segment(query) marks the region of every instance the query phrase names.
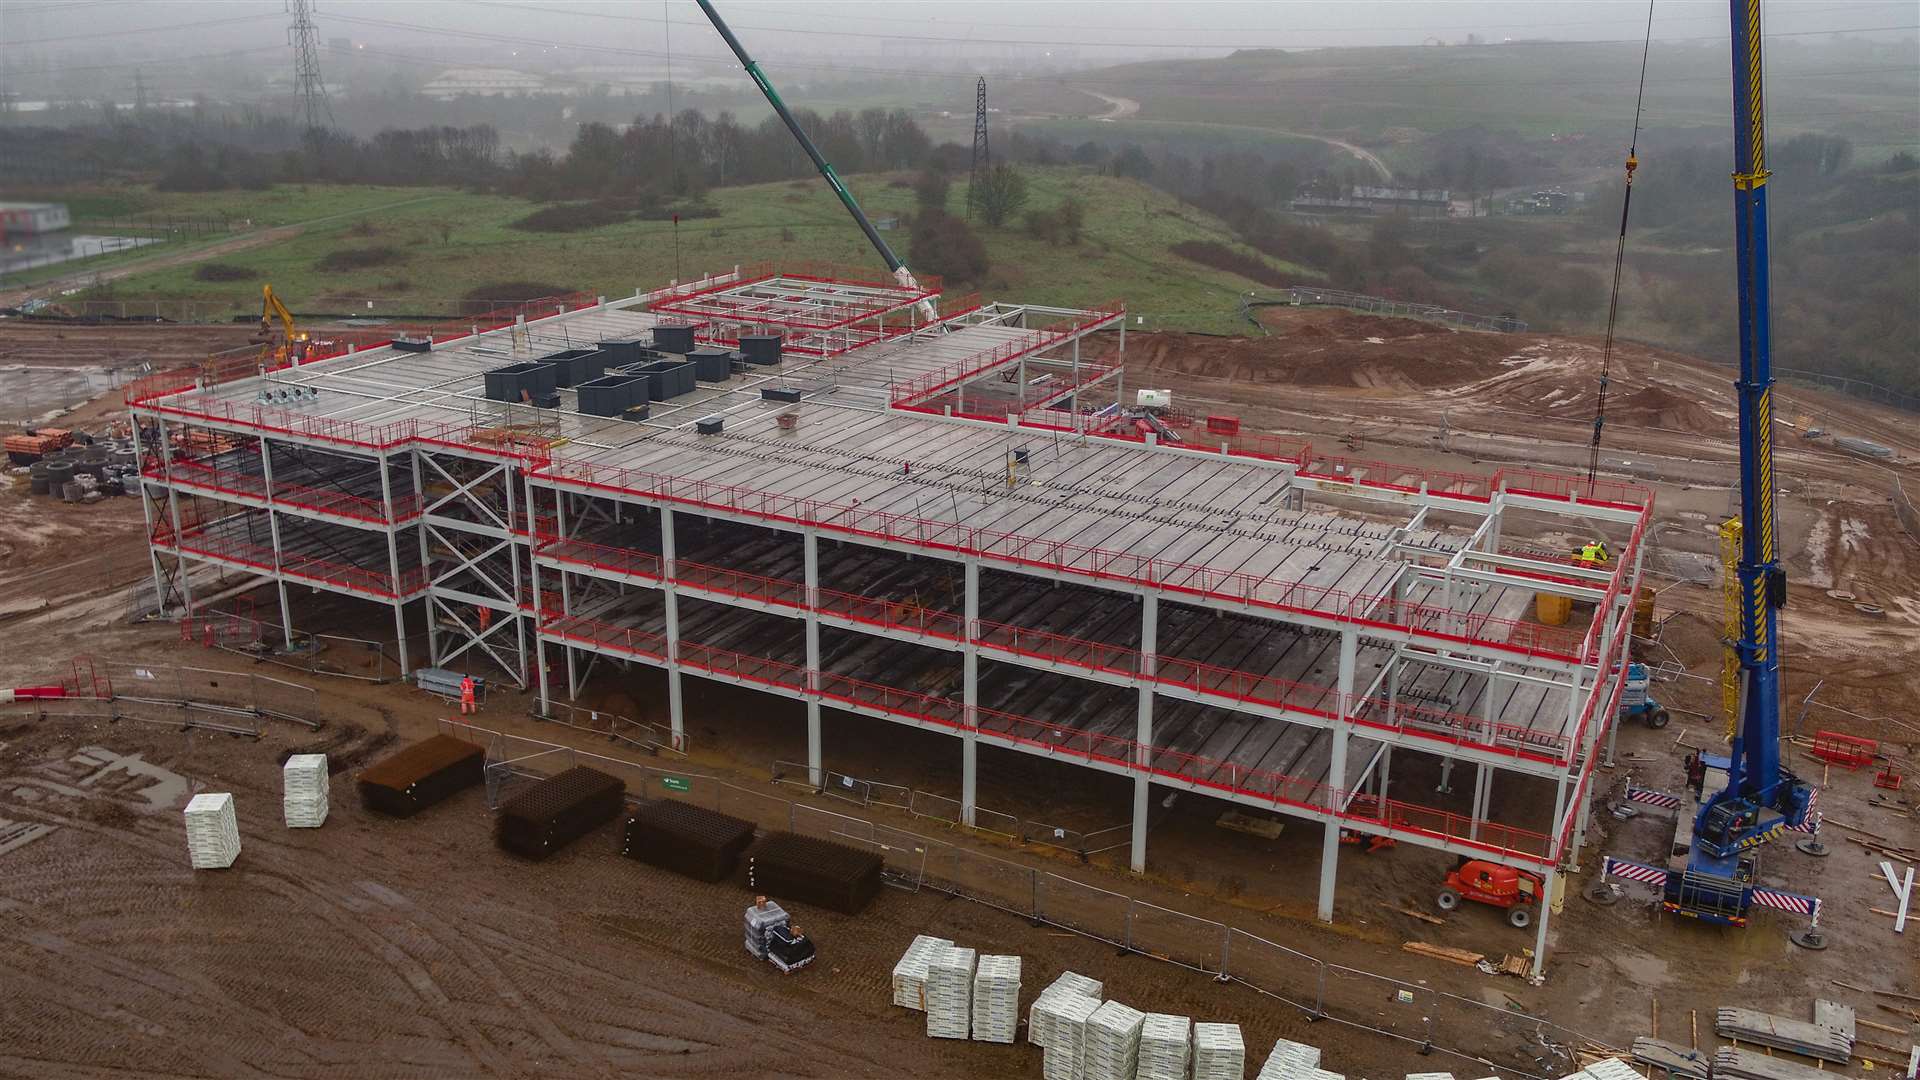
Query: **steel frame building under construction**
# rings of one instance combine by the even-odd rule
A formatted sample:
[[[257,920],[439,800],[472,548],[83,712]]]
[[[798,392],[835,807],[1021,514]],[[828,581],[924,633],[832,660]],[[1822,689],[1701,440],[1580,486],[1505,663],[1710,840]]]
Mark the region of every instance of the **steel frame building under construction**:
[[[960,745],[962,817],[971,824],[982,744],[1131,777],[1133,867],[1144,868],[1151,788],[1184,790],[1325,825],[1318,913],[1330,920],[1342,831],[1519,865],[1554,879],[1579,858],[1591,772],[1614,728],[1651,493],[1636,486],[1514,469],[1477,477],[1326,456],[1299,442],[1125,409],[1122,367],[1080,355],[1088,334],[1126,335],[1123,309],[1069,310],[947,299],[931,324],[919,312],[938,293],[828,270],[760,266],[617,300],[548,307],[417,350],[377,346],[223,382],[188,372],[150,377],[128,390],[142,451],[154,580],[169,607],[193,612],[187,563],[257,575],[278,589],[282,627],[292,640],[289,587],[303,586],[389,605],[404,657],[411,636],[436,666],[473,666],[551,698],[577,695],[598,666],[664,668],[673,736],[684,738],[683,679],[692,675],[804,701],[808,768],[820,783],[822,709],[836,709],[952,735]],[[582,415],[568,391],[555,409],[485,399],[483,372],[565,348],[643,335],[660,324],[693,326],[702,341],[731,345],[750,332],[783,335],[785,357],[656,405],[644,422]],[[1606,536],[1617,557],[1596,568],[1508,536]],[[1581,616],[1557,628],[1528,619],[1538,593],[1568,598]],[[1471,769],[1470,795],[1450,795],[1455,767]]]

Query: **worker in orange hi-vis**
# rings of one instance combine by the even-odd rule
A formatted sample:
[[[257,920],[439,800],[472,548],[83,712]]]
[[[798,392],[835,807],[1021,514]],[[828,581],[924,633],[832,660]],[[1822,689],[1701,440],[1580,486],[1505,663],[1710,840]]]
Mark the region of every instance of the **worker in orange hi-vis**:
[[[461,710],[463,715],[470,715],[477,712],[475,682],[471,675],[463,676],[460,686],[461,692]]]
[[[484,634],[489,628],[493,615],[491,608],[484,606],[476,606],[476,615],[480,631]]]

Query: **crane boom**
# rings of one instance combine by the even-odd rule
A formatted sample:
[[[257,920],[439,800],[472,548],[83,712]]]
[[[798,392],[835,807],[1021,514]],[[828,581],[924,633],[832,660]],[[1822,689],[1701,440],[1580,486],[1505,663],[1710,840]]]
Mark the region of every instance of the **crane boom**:
[[[698,5],[793,136],[900,283],[907,287],[917,287],[912,274],[883,238],[833,168],[806,133],[757,63],[749,57],[743,45],[708,0],[696,0]]]

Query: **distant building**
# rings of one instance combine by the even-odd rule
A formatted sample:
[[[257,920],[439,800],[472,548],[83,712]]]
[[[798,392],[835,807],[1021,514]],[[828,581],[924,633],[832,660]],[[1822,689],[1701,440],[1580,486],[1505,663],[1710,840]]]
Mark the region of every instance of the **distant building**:
[[[1522,215],[1563,215],[1569,212],[1573,204],[1585,201],[1557,188],[1538,191],[1528,195],[1514,197],[1507,202],[1508,213]]]
[[[0,236],[31,235],[60,231],[70,227],[71,220],[68,208],[62,203],[0,202]]]
[[[424,96],[440,100],[450,100],[463,96],[523,96],[540,92],[545,86],[544,80],[538,76],[508,69],[476,68],[458,68],[445,71],[423,87],[421,92]]]
[[[1446,217],[1451,213],[1452,199],[1449,191],[1442,189],[1425,189],[1355,186],[1348,197],[1305,195],[1295,198],[1290,205],[1293,210],[1303,212],[1371,214],[1401,212],[1417,217]]]

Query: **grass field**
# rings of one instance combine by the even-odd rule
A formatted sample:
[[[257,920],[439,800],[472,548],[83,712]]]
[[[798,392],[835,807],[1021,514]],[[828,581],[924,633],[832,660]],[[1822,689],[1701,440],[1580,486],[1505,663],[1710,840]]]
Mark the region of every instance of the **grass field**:
[[[115,196],[128,204],[116,212],[171,212],[253,217],[257,226],[312,221],[293,239],[218,259],[254,272],[251,281],[196,281],[191,265],[133,275],[111,286],[114,297],[232,299],[236,313],[257,307],[258,284],[268,281],[297,311],[415,313],[452,311],[454,301],[493,283],[530,282],[615,295],[748,262],[789,258],[878,265],[877,257],[823,184],[812,180],[713,191],[709,199],[722,215],[680,223],[677,262],[672,224],[634,220],[574,234],[531,233],[508,227],[537,208],[523,199],[437,189],[339,188],[322,185],[188,196],[128,191]],[[1000,299],[1067,306],[1121,298],[1149,324],[1225,332],[1246,327],[1236,314],[1238,294],[1254,286],[1243,278],[1171,257],[1166,248],[1185,239],[1214,240],[1251,255],[1218,220],[1147,186],[1070,168],[1030,169],[1030,209],[1050,209],[1072,193],[1087,204],[1086,237],[1079,246],[1057,247],[1036,240],[1016,225],[982,232],[994,265],[984,281],[961,286]],[[872,217],[884,217],[912,211],[913,193],[881,176],[858,176],[850,184]],[[401,261],[342,272],[317,269],[320,259],[335,251],[384,246],[400,250]],[[909,243],[904,227],[885,235],[905,257]],[[1313,279],[1305,268],[1265,260],[1281,273]],[[964,209],[964,180],[950,192],[950,210]]]

